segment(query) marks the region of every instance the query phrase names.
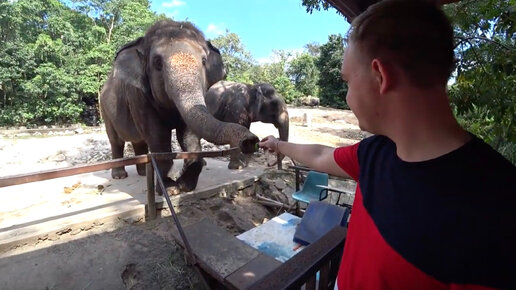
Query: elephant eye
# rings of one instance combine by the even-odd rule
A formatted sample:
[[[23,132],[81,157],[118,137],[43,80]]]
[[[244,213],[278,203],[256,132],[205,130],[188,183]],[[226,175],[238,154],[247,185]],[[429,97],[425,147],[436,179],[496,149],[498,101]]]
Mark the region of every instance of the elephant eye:
[[[162,69],[163,64],[162,62],[162,58],[159,56],[155,56],[153,59],[153,65],[156,70],[161,71]]]
[[[205,65],[206,65],[206,61],[207,61],[206,57],[202,57],[202,64]]]

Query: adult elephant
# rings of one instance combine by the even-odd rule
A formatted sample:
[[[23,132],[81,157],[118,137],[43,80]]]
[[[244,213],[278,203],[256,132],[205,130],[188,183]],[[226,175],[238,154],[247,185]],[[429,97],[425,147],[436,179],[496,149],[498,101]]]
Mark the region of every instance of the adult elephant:
[[[215,119],[207,110],[204,99],[207,88],[216,82],[224,78],[225,74],[221,56],[218,50],[206,41],[201,31],[189,22],[177,22],[170,20],[162,20],[150,27],[144,36],[123,46],[117,53],[112,71],[102,89],[100,99],[101,111],[110,143],[113,158],[122,158],[125,142],[131,142],[137,155],[152,152],[171,152],[171,130],[176,128],[177,140],[184,151],[201,151],[200,137],[216,144],[228,144],[240,147],[243,152],[253,152],[255,144],[260,140],[246,128],[237,124],[221,122]],[[181,176],[175,181],[166,176],[173,165],[173,161],[158,161],[159,170],[168,187],[172,187],[168,192],[191,191],[196,187],[199,175],[204,164],[204,159],[186,160]],[[128,177],[124,167],[112,168],[112,177],[118,179]],[[138,174],[145,175],[145,165],[137,165]]]
[[[271,123],[278,129],[280,140],[288,141],[289,127],[289,118],[286,105],[282,97],[278,95],[272,85],[264,83],[253,85],[248,84],[224,81],[220,81],[209,88],[206,94],[205,100],[209,111],[216,119],[227,122],[237,123],[249,129],[252,122],[258,122]],[[247,157],[241,154],[233,154],[228,167],[231,169],[238,169],[247,166]],[[280,163],[284,156],[280,156],[279,161]]]

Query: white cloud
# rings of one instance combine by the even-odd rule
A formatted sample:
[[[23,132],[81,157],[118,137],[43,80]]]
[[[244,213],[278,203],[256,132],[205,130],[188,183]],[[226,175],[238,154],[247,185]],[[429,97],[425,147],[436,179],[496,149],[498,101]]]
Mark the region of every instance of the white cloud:
[[[186,2],[178,0],[173,0],[169,2],[163,2],[162,5],[164,7],[170,8],[175,7],[182,6],[186,4]]]
[[[217,24],[210,23],[207,28],[206,31],[206,36],[210,38],[216,37],[220,35],[224,34],[225,31],[224,24]]]

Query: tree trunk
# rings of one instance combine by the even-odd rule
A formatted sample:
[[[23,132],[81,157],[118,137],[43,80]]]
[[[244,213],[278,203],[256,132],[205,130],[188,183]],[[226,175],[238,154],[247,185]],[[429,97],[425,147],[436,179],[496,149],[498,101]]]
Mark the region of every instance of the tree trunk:
[[[111,37],[113,28],[114,28],[115,17],[113,16],[112,18],[110,27],[108,31],[107,42],[109,45],[110,43]]]

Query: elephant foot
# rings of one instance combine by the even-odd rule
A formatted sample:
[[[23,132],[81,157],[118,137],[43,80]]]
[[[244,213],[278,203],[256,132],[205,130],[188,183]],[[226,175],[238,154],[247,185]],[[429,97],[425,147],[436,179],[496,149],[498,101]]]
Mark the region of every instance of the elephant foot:
[[[178,185],[178,182],[168,177],[164,177],[166,178],[163,178],[164,185],[168,195],[171,196],[179,194],[181,192]],[[161,190],[161,186],[160,188],[158,185],[157,190],[158,195],[163,195],[163,193]]]
[[[179,187],[175,186],[173,187],[171,187],[167,188],[167,193],[170,197],[171,196],[177,195],[181,193],[181,189],[180,191]]]
[[[118,168],[113,168],[111,172],[111,175],[113,179],[122,179],[127,178],[128,175],[124,168],[125,167],[116,167]]]
[[[146,176],[146,168],[145,164],[137,164],[136,166],[138,175],[142,176]]]
[[[162,178],[165,188],[167,191],[168,193],[168,190],[166,189],[173,187],[177,187],[177,182],[168,177],[163,177],[165,178]],[[160,186],[157,183],[156,186],[156,191],[161,197],[163,194],[163,193]]]
[[[235,170],[236,169],[242,169],[246,167],[247,167],[247,163],[241,160],[231,160],[228,165],[228,168],[231,169]]]
[[[197,161],[189,165],[183,173],[177,180],[178,186],[181,192],[187,192],[191,191],[195,189],[197,185],[199,176],[202,170],[202,167],[207,163],[203,160],[200,161]]]

